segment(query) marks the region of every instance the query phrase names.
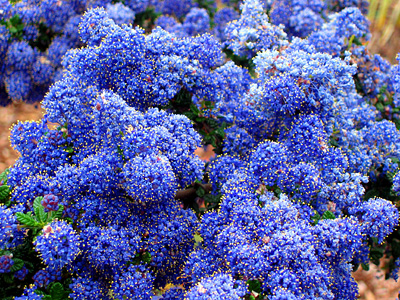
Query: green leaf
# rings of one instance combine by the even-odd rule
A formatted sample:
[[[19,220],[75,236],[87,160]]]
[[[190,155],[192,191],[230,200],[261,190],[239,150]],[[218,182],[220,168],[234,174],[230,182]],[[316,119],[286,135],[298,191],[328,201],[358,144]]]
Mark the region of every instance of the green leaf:
[[[320,219],[321,221],[321,217],[317,211],[315,211],[315,213],[311,218],[312,222],[313,220],[313,225],[316,225],[319,221]]]
[[[44,211],[44,207],[42,205],[39,209],[38,214],[36,214],[36,216],[39,222],[43,224],[44,226],[47,223],[48,219],[48,214]]]
[[[151,261],[151,254],[149,252],[145,252],[142,256],[142,258],[143,262],[148,263]]]
[[[5,275],[4,273],[2,277],[4,281],[5,282],[9,284],[12,284],[14,281],[14,276],[12,274],[6,273]]]
[[[36,210],[41,206],[42,206],[41,202],[43,199],[43,197],[39,196],[40,197],[36,197],[33,203],[33,207],[36,215]]]
[[[378,102],[376,105],[376,107],[380,112],[384,111],[384,107],[382,103]]]
[[[250,292],[255,291],[253,292],[260,293],[261,293],[261,283],[257,280],[249,280],[248,282],[247,280],[248,287]]]
[[[69,153],[73,153],[74,151],[72,147],[70,146],[69,146],[64,150]]]
[[[325,211],[322,216],[322,219],[334,219],[336,218],[334,214],[330,211]]]
[[[221,199],[220,200],[221,196],[222,195],[218,195],[206,194],[204,197],[205,202],[210,203],[219,203]]]
[[[191,104],[190,106],[190,110],[195,114],[198,115],[200,111],[199,110],[195,104]]]
[[[60,208],[56,211],[52,220],[58,218],[56,219],[61,219],[62,217],[63,212],[64,208],[64,206],[60,204],[59,207]]]
[[[369,271],[369,264],[367,263],[368,264],[361,263],[361,266],[363,270],[368,271]]]
[[[52,298],[52,300],[60,300],[65,299],[65,292],[63,287],[61,283],[57,282],[51,286],[50,291],[49,291]]]
[[[6,201],[9,197],[10,193],[10,190],[8,185],[3,185],[1,186],[0,187],[0,201],[2,202]]]
[[[14,263],[11,268],[10,271],[11,272],[15,272],[19,270],[24,266],[24,262],[23,260],[18,258],[15,258],[13,259]]]
[[[35,271],[34,270],[34,266],[31,262],[27,261],[25,263],[26,268],[31,272]]]
[[[197,115],[191,112],[184,112],[183,115],[184,115],[188,118],[192,120],[194,120],[197,116]]]
[[[10,27],[12,28],[9,28],[9,32],[13,34],[17,33],[18,32],[17,28],[14,27]]]
[[[223,128],[218,128],[215,133],[220,137],[223,138],[225,137],[225,132]]]
[[[9,173],[9,169],[7,169],[1,173],[0,174],[0,184],[5,184],[3,185],[7,184],[7,178],[8,180],[7,176]]]
[[[17,212],[16,215],[18,221],[22,224],[28,227],[38,227],[41,225],[35,220],[29,215],[31,214],[24,214],[20,212]]]
[[[204,117],[197,117],[196,116],[195,121],[200,123],[205,121],[207,119]]]
[[[14,25],[20,23],[21,23],[21,19],[19,15],[20,14],[16,14],[8,20],[11,22],[9,23]]]
[[[349,38],[348,43],[348,51],[350,49],[352,45],[355,38],[355,35],[353,35]],[[346,39],[347,41],[347,38]]]
[[[213,129],[217,129],[219,126],[219,124],[217,120],[211,118],[207,118],[206,121],[207,124]]]
[[[44,208],[42,204],[41,203],[43,199],[43,197],[39,196],[41,197],[36,197],[36,199],[34,201],[33,206],[35,215],[39,222],[40,223],[45,224],[47,220],[47,216],[49,216],[44,212]]]
[[[370,252],[370,256],[371,260],[378,260],[382,258],[384,253],[384,249],[380,248],[372,248]]]
[[[204,240],[203,239],[200,234],[194,234],[194,239],[196,243],[200,243]]]
[[[201,187],[199,187],[196,191],[196,195],[199,197],[203,197],[205,194],[205,190]]]

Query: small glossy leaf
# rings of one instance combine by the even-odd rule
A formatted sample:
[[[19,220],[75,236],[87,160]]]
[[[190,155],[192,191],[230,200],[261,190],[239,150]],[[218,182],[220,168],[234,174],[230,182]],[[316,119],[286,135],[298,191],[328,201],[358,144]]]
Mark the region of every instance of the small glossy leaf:
[[[55,219],[61,219],[62,217],[63,212],[64,208],[64,206],[63,205],[59,205],[59,209],[56,211],[52,220]]]
[[[366,271],[369,271],[369,264],[367,264],[361,263],[362,269]]]
[[[47,215],[44,211],[44,208],[42,204],[41,203],[43,199],[43,197],[37,197],[34,201],[33,206],[35,215],[39,222],[40,223],[45,223],[47,219]]]
[[[334,214],[330,211],[325,211],[322,216],[322,219],[334,219],[336,218]]]
[[[199,187],[196,191],[196,195],[200,197],[203,197],[205,194],[205,190],[203,188]]]
[[[63,287],[61,283],[57,282],[53,284],[50,289],[50,294],[52,298],[52,300],[61,300],[65,298],[65,292]]]
[[[0,201],[3,202],[8,199],[10,192],[9,186],[7,185],[4,185],[0,186]]]
[[[37,227],[40,225],[37,221],[33,219],[33,217],[27,214],[24,214],[20,212],[17,212],[16,215],[18,221],[22,224],[29,227]]]
[[[14,280],[14,276],[12,274],[6,273],[5,275],[4,273],[2,277],[4,281],[5,282],[9,284],[12,284]]]
[[[5,184],[3,185],[7,184],[7,176],[9,173],[9,169],[7,169],[1,173],[0,174],[0,184]]]
[[[19,270],[24,266],[24,262],[23,260],[18,258],[15,258],[13,259],[14,263],[11,268],[10,270],[11,272],[15,272]]]

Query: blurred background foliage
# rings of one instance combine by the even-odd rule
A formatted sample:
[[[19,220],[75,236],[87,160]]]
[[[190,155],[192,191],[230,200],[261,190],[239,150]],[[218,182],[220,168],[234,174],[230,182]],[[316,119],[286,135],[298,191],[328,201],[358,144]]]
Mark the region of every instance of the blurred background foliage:
[[[393,63],[397,63],[395,59],[398,52],[400,52],[400,0],[369,0],[370,4],[369,8],[368,17],[371,22],[372,39],[369,43],[370,50],[374,53],[379,53]]]

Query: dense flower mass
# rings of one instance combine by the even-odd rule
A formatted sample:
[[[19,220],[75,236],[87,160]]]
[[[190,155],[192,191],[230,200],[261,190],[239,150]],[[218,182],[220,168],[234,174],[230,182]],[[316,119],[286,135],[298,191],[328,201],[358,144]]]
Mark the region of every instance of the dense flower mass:
[[[43,227],[42,234],[38,236],[34,243],[35,249],[40,255],[44,263],[48,266],[56,269],[60,269],[75,258],[79,251],[79,240],[77,235],[72,226],[61,221],[57,221]]]
[[[317,300],[357,299],[358,287],[350,272],[359,264],[377,263],[383,254],[390,258],[387,273],[397,280],[400,263],[398,248],[398,195],[400,191],[400,142],[398,110],[400,95],[400,69],[377,55],[372,56],[363,44],[370,36],[364,1],[276,0],[223,1],[224,7],[217,6],[215,1],[20,0],[16,3],[0,0],[0,103],[40,100],[45,113],[40,121],[17,122],[11,129],[10,144],[21,154],[16,163],[0,176],[0,298],[31,299],[230,299],[313,299]],[[205,162],[194,153],[211,144],[218,155]]]

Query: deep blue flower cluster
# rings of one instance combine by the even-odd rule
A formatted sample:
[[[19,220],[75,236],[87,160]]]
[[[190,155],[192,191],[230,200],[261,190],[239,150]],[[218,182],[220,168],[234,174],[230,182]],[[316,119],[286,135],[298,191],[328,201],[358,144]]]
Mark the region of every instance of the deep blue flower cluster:
[[[60,79],[62,68],[61,59],[69,49],[83,45],[77,31],[82,15],[86,9],[97,7],[105,7],[110,18],[114,19],[115,23],[120,25],[134,23],[135,15],[144,11],[148,6],[156,4],[149,1],[140,2],[136,1],[127,1],[124,5],[120,3],[113,4],[111,0],[81,0],[77,1],[59,0],[22,0],[12,5],[10,1],[5,0],[1,3],[2,11],[0,18],[0,97],[0,105],[4,106],[12,101],[17,102],[21,101],[34,102],[41,101],[51,84]]]
[[[129,104],[141,109],[151,106],[160,105],[165,105],[183,88],[194,93],[202,93],[197,87],[205,81],[210,69],[222,63],[222,52],[216,40],[210,35],[204,35],[193,38],[181,39],[176,38],[171,34],[159,28],[155,29],[150,35],[146,36],[140,28],[133,29],[124,25],[120,27],[113,22],[102,9],[96,9],[86,13],[80,27],[81,38],[87,42],[88,46],[68,53],[64,60],[67,75],[75,80],[77,85],[83,82],[90,82],[99,89],[109,89],[117,93]],[[110,73],[103,73],[102,69],[108,69]],[[201,50],[207,45],[207,51]],[[117,45],[116,40],[122,41]]]
[[[271,22],[278,25],[281,24],[285,25],[285,31],[291,36],[305,37],[314,31],[320,28],[324,22],[323,18],[325,17],[326,5],[325,1],[318,0],[310,1],[304,1],[280,0],[273,2],[271,14]]]
[[[400,137],[394,113],[389,116],[376,103],[389,101],[394,111],[400,96],[399,69],[378,56],[371,56],[362,43],[369,39],[368,23],[363,13],[363,1],[278,0],[274,1],[246,0],[241,4],[225,1],[226,7],[217,10],[214,2],[207,4],[191,1],[127,1],[118,4],[108,0],[67,1],[59,0],[26,0],[4,7],[0,15],[6,25],[0,25],[1,92],[14,100],[27,100],[39,87],[45,114],[39,122],[19,122],[12,127],[10,141],[21,157],[0,180],[0,281],[15,280],[16,299],[38,299],[55,293],[73,299],[350,299],[357,299],[358,287],[350,272],[357,263],[369,263],[369,247],[383,247],[386,239],[398,227],[399,213],[394,204],[375,193],[374,186],[383,182],[400,194]],[[194,152],[210,139],[219,155],[206,164]],[[55,33],[45,50],[36,47],[43,26]],[[23,38],[16,37],[10,30],[20,18],[23,25]],[[145,20],[145,28],[130,25],[135,19],[142,20],[152,13],[159,17]],[[396,279],[400,261],[394,257],[392,276]],[[27,248],[30,261],[24,255]]]
[[[174,76],[177,83],[195,90],[195,84],[182,79],[167,68],[158,76],[156,65],[171,59],[171,68],[177,68],[172,61],[180,61],[194,80],[209,69],[220,59],[212,54],[219,49],[207,48],[203,45],[218,46],[208,35],[186,40],[176,39],[164,31],[158,30],[147,36],[141,31],[124,26],[120,27],[110,19],[104,20],[105,10],[94,9],[81,24],[81,35],[86,36],[90,46],[69,53],[65,60],[67,68],[62,80],[53,86],[42,103],[48,114],[39,122],[18,123],[13,129],[12,145],[22,154],[19,161],[10,171],[7,182],[13,190],[11,201],[19,204],[20,212],[30,212],[36,197],[42,196],[41,204],[45,214],[50,215],[64,206],[64,217],[73,222],[73,226],[63,221],[54,221],[44,226],[34,242],[35,249],[46,267],[32,275],[37,287],[46,288],[53,282],[61,280],[65,268],[73,279],[71,297],[79,299],[91,296],[105,297],[111,289],[114,297],[119,299],[144,297],[148,299],[154,287],[162,287],[169,282],[180,283],[176,276],[183,268],[186,258],[193,249],[194,233],[198,222],[193,212],[182,209],[174,198],[177,191],[202,178],[204,163],[192,153],[200,144],[201,138],[187,117],[170,114],[157,108],[148,108],[151,102],[151,95],[157,96],[146,76],[142,79],[149,87],[140,86],[141,78],[147,67],[153,66],[149,73],[155,81],[171,84],[164,76]],[[135,72],[137,96],[126,102],[133,94],[118,94],[122,82],[95,71],[101,61],[110,68],[116,67],[124,78],[130,78],[125,72],[127,66],[113,64],[118,57],[118,47],[126,48],[120,58],[128,64],[133,63],[132,58],[137,57],[136,67],[129,67]],[[3,246],[13,251],[10,241],[17,230],[17,223],[10,209],[4,207]],[[105,56],[90,66],[89,54],[104,46],[110,50],[108,62]],[[104,25],[112,29],[102,41],[95,38],[104,34]],[[83,53],[86,57],[81,67],[74,63]],[[4,264],[4,270],[9,270],[13,261],[10,257]],[[136,259],[144,264],[140,268],[132,264]],[[128,37],[128,44],[121,44],[117,37],[122,40]],[[89,26],[98,17],[99,26]],[[128,48],[132,59],[124,59]],[[81,69],[93,74],[80,74]],[[187,57],[178,57],[178,50]],[[81,287],[89,284],[93,287],[85,289]],[[136,104],[137,109],[127,104]]]
[[[185,299],[191,299],[189,300],[200,299],[205,300],[209,299],[224,300],[238,300],[246,294],[246,288],[243,286],[235,286],[235,283],[231,275],[222,273],[220,274],[216,274],[210,277],[204,279],[197,284],[185,295]]]
[[[263,10],[263,4],[258,0],[253,1],[245,1],[241,6],[241,14],[239,19],[228,24],[225,30],[225,34],[227,38],[226,44],[236,55],[243,56],[252,57],[259,51],[265,49],[274,49],[286,45],[286,34],[283,30],[283,26],[276,26],[270,23],[267,15]]]
[[[395,106],[400,106],[400,69],[399,65],[395,65],[393,69],[392,78],[394,90],[395,90],[394,101]],[[398,55],[397,58],[398,61],[400,61],[400,55]]]
[[[0,18],[1,26],[0,58],[9,61],[0,65],[0,92],[2,105],[6,105],[12,101],[28,101],[33,102],[42,100],[50,85],[60,79],[63,67],[61,63],[63,57],[69,49],[81,46],[87,42],[83,34],[79,39],[76,29],[85,10],[103,7],[111,19],[118,25],[133,23],[136,15],[152,11],[162,15],[156,25],[180,37],[189,36],[210,32],[236,54],[250,57],[260,50],[284,45],[286,35],[289,39],[294,36],[305,37],[311,34],[324,35],[325,43],[318,45],[328,52],[340,44],[343,30],[363,31],[367,35],[366,21],[357,8],[361,9],[365,6],[363,1],[325,2],[317,0],[313,1],[298,0],[252,1],[240,2],[241,16],[237,12],[239,2],[229,2],[227,7],[218,9],[215,1],[207,1],[208,11],[194,1],[154,0],[114,2],[110,0],[81,0],[77,1],[57,0],[24,0],[12,5],[5,0]],[[12,59],[13,55],[31,58],[17,63]],[[340,12],[341,17],[337,18],[331,16],[331,12]],[[336,19],[328,24],[324,22],[326,18]],[[210,11],[217,11],[214,16],[210,17]],[[316,33],[321,27],[325,27],[320,33]],[[268,9],[269,17],[263,10]],[[48,38],[44,33],[52,33]],[[343,28],[340,33],[337,28]],[[320,35],[316,40],[322,40]]]
[[[60,270],[67,264],[74,260],[79,251],[79,239],[77,234],[73,229],[71,225],[61,221],[57,221],[43,227],[42,234],[38,236],[34,242],[35,249],[40,255],[45,265],[52,269]]]
[[[14,262],[11,255],[2,255],[0,258],[0,273],[8,273],[12,270],[10,270],[14,263]]]

